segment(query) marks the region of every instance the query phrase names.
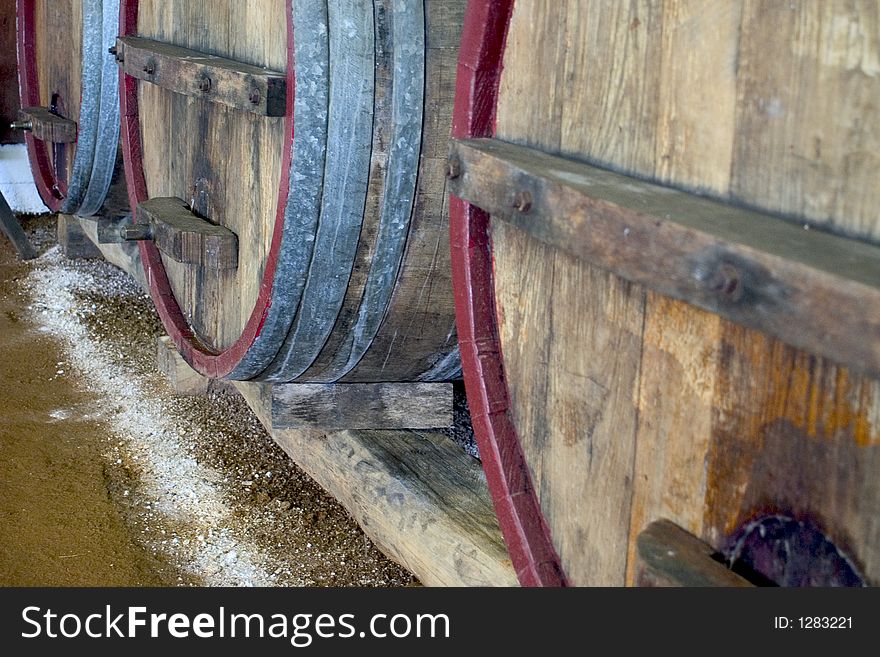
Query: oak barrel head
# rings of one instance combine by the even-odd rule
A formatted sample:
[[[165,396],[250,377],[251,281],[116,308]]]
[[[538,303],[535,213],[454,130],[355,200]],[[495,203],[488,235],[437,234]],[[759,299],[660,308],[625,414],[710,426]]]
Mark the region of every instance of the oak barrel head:
[[[448,142],[462,0],[305,0],[256,3],[125,0],[120,34],[126,167],[132,207],[158,197],[183,199],[194,216],[237,235],[237,267],[212,268],[175,260],[147,240],[139,246],[150,275],[152,295],[167,331],[186,360],[199,372],[212,377],[279,382],[367,382],[453,379],[460,375],[448,259],[447,206],[441,169]],[[268,89],[286,102],[283,113],[264,103]]]
[[[120,186],[125,183],[117,173],[117,150],[119,135],[118,78],[114,59],[107,49],[113,44],[118,23],[119,0],[17,0],[17,11],[19,88],[24,115],[18,123],[26,128],[26,142],[35,183],[42,199],[51,210],[88,217],[101,211],[113,185]]]
[[[634,583],[638,535],[655,520],[666,517],[716,550],[758,508],[780,508],[816,519],[831,535],[841,539],[866,582],[880,577],[880,536],[868,510],[880,502],[874,482],[880,465],[880,387],[876,378],[706,311],[658,294],[534,238],[532,234],[453,198],[451,215],[454,284],[465,381],[480,450],[510,553],[523,584],[621,585]],[[469,2],[462,43],[453,137],[460,139],[488,137],[773,215],[796,226],[788,238],[797,241],[802,232],[823,230],[876,245],[880,239],[876,177],[878,129],[880,86],[871,66],[879,49],[877,3],[648,3],[634,4],[582,1]],[[498,190],[512,191],[505,205],[523,223],[541,223],[541,200],[527,177],[499,182]],[[829,37],[844,28],[865,37],[856,43]],[[816,315],[810,330],[821,336],[823,323],[843,320]],[[449,177],[467,176],[466,163],[451,161]],[[620,244],[637,233],[621,225]],[[615,241],[608,241],[606,256],[615,257]],[[735,286],[722,288],[737,302]]]

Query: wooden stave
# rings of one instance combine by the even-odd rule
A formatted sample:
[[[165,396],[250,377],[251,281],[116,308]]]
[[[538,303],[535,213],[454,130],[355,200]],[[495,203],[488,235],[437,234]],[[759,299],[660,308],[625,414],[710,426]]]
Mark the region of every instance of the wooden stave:
[[[779,342],[764,335],[719,319],[717,316],[697,310],[677,301],[669,300],[652,293],[648,292],[648,305],[653,304],[652,316],[645,310],[646,322],[643,334],[641,338],[644,342],[643,350],[656,349],[663,356],[682,356],[680,354],[661,352],[659,345],[663,340],[663,331],[677,328],[691,340],[689,345],[691,354],[698,354],[713,338],[717,340],[715,354],[718,358],[718,362],[704,364],[704,369],[708,371],[707,378],[717,377],[719,389],[715,391],[717,405],[719,398],[724,399],[725,395],[731,399],[736,399],[737,395],[744,396],[741,391],[758,388],[758,392],[752,393],[758,404],[757,410],[751,409],[747,412],[741,409],[736,409],[741,416],[735,420],[727,421],[727,425],[733,425],[740,424],[739,429],[748,429],[750,423],[757,423],[763,413],[775,418],[778,412],[780,424],[783,420],[797,424],[798,405],[804,402],[799,396],[809,397],[811,402],[803,412],[811,416],[813,424],[808,428],[804,426],[803,435],[797,437],[805,440],[819,436],[827,439],[828,447],[821,445],[803,445],[802,449],[817,452],[822,456],[813,458],[812,452],[809,457],[803,457],[805,461],[802,466],[803,474],[793,472],[786,475],[790,479],[794,479],[798,485],[792,485],[791,489],[800,491],[800,488],[809,488],[804,486],[803,481],[824,481],[822,470],[824,466],[826,472],[835,461],[835,457],[831,456],[826,452],[834,453],[835,448],[839,451],[838,460],[856,459],[855,463],[860,463],[857,459],[858,455],[850,451],[845,451],[837,436],[832,435],[835,422],[850,426],[850,430],[855,433],[853,442],[858,444],[845,449],[855,450],[857,448],[864,450],[869,445],[876,454],[877,438],[876,430],[871,428],[870,419],[872,392],[872,385],[875,390],[878,386],[876,380],[872,381],[870,377],[861,376],[856,372],[854,376],[843,368]],[[718,420],[716,426],[711,427],[712,431],[721,433],[710,437],[706,436],[706,445],[696,446],[691,452],[691,445],[685,445],[686,440],[669,441],[678,445],[672,445],[682,451],[679,455],[672,456],[666,455],[661,452],[659,456],[665,456],[671,463],[665,463],[657,465],[657,472],[652,472],[647,461],[656,456],[650,450],[658,447],[651,442],[663,443],[656,435],[649,438],[647,447],[643,445],[645,436],[656,430],[648,425],[639,425],[635,442],[638,454],[634,459],[634,466],[631,472],[631,479],[626,480],[628,487],[631,483],[634,489],[640,489],[635,480],[643,474],[647,480],[649,474],[654,475],[663,474],[667,479],[662,479],[658,476],[659,484],[654,484],[655,488],[664,484],[668,486],[682,486],[676,477],[677,471],[670,472],[670,468],[677,466],[683,469],[690,457],[694,455],[703,455],[702,449],[709,448],[705,455],[706,461],[705,466],[711,479],[714,475],[717,479],[717,484],[725,486],[724,492],[710,490],[705,499],[693,500],[694,504],[690,508],[690,513],[683,513],[681,520],[673,514],[677,512],[682,513],[680,509],[676,510],[673,505],[681,491],[668,493],[670,500],[660,499],[662,495],[657,495],[657,499],[641,500],[645,508],[639,508],[635,498],[632,502],[631,518],[628,518],[630,538],[631,542],[643,523],[659,517],[646,515],[646,512],[656,512],[667,504],[666,511],[673,520],[685,526],[691,527],[690,521],[695,515],[697,519],[692,523],[693,527],[690,531],[697,535],[701,535],[707,542],[711,542],[715,549],[722,550],[726,549],[725,540],[729,540],[732,532],[731,525],[735,513],[746,513],[748,509],[738,509],[735,504],[739,503],[750,504],[754,515],[760,515],[760,512],[778,513],[784,515],[791,515],[797,519],[813,520],[814,510],[807,505],[812,504],[819,507],[823,514],[822,518],[825,529],[831,530],[829,535],[834,536],[835,542],[845,550],[850,557],[856,556],[854,560],[857,565],[860,563],[858,557],[859,550],[857,546],[859,541],[850,535],[856,524],[853,520],[852,507],[859,508],[860,500],[841,501],[844,497],[839,491],[827,488],[839,485],[843,491],[850,492],[840,474],[837,480],[831,479],[831,483],[826,488],[826,493],[833,492],[829,497],[838,498],[833,502],[827,503],[826,507],[833,507],[836,503],[851,513],[847,520],[839,520],[822,505],[817,505],[814,499],[804,502],[796,498],[794,502],[790,499],[793,495],[781,495],[769,502],[764,499],[750,499],[737,489],[733,484],[738,482],[745,489],[745,482],[739,481],[733,467],[722,459],[728,458],[736,463],[736,454],[740,455],[742,461],[747,464],[754,458],[754,468],[760,466],[767,468],[772,466],[764,461],[767,457],[764,450],[772,455],[772,449],[779,450],[777,457],[784,451],[774,444],[772,448],[760,445],[749,444],[749,440],[758,440],[758,436],[743,432],[745,436],[739,436],[732,432],[730,426],[725,426],[725,421]],[[472,216],[468,216],[468,212],[480,212],[477,210],[463,205],[453,216],[453,228],[459,233],[453,237],[453,251],[461,250],[456,259],[456,270],[469,266],[469,270],[462,271],[456,281],[456,301],[459,306],[459,315],[460,331],[463,341],[469,337],[465,335],[466,328],[461,323],[474,323],[477,317],[477,329],[486,327],[480,324],[478,320],[483,320],[490,328],[487,335],[481,335],[472,328],[471,333],[476,336],[476,345],[472,348],[479,353],[475,355],[466,353],[466,344],[462,344],[462,355],[465,366],[465,381],[472,380],[474,384],[468,388],[472,413],[477,413],[490,417],[493,412],[504,414],[509,408],[510,394],[507,383],[503,378],[503,369],[506,365],[502,356],[502,347],[501,342],[497,337],[499,321],[496,315],[496,292],[494,288],[491,270],[484,264],[484,270],[480,271],[479,262],[474,266],[473,260],[478,261],[482,254],[468,253],[478,251],[487,243],[491,244],[491,238],[488,232],[481,234],[475,229],[481,227]],[[798,217],[797,221],[801,223],[806,220],[814,225],[823,224],[831,224],[834,231],[864,239],[876,239],[876,229],[880,224],[874,224],[875,232],[871,234],[867,234],[862,230],[853,231],[851,226],[834,225],[834,217],[813,216],[816,213],[796,214],[786,207],[785,200],[773,198],[772,192],[762,197],[752,198],[748,195],[737,196],[735,192],[730,196],[721,195],[729,202],[754,204],[754,206],[767,208],[772,212],[786,212],[792,217]],[[661,400],[665,394],[668,399],[657,403],[658,409],[654,414],[658,417],[651,417],[649,421],[662,420],[668,424],[662,429],[669,431],[683,428],[676,426],[669,416],[663,418],[663,412],[669,410],[662,408],[662,403],[670,404],[669,399],[674,399],[680,392],[674,387],[676,383],[683,383],[672,376],[667,380],[663,380],[663,374],[654,375],[654,382],[651,376],[643,373],[636,377],[640,384],[644,386],[645,380],[657,386],[656,394]],[[497,435],[502,429],[494,428],[496,433],[493,443],[492,426],[486,427],[484,418],[478,423],[475,418],[475,430],[479,441],[481,433],[486,434],[482,440],[497,448],[501,454],[501,458],[510,458],[509,449],[517,449],[522,447],[519,443],[505,443],[506,434],[500,440]],[[515,528],[538,523],[544,519],[539,505],[525,513],[521,513],[514,521],[514,527],[508,532],[505,528],[505,538],[509,541],[521,540],[521,536],[513,536]],[[459,113],[463,122],[468,118],[467,112],[488,112],[485,103],[495,107],[496,98],[487,91],[475,102],[470,104]],[[877,557],[880,552],[876,550],[876,532],[873,545],[864,546],[865,536],[858,537],[863,543],[861,547],[864,551],[861,556],[863,560],[868,561],[873,560],[876,569]],[[621,163],[613,160],[605,162],[605,166],[616,167],[623,167],[637,176],[653,179],[652,174],[636,167],[629,163],[625,166]],[[703,193],[717,194],[717,191],[699,185],[704,183],[683,182],[673,178],[672,184],[677,185]],[[463,84],[457,103],[473,89],[468,89],[468,82],[473,83],[474,79],[479,80],[481,72],[472,70],[463,72],[468,77]],[[458,126],[454,136],[462,138],[473,136],[493,136],[493,130],[469,131]],[[633,553],[631,544],[629,554],[623,550],[619,552],[626,560],[626,581],[632,584]],[[717,414],[726,411],[732,416],[734,411],[722,405],[721,409],[709,407],[697,409],[697,414],[704,413],[708,416],[713,412]],[[862,456],[865,465],[859,464],[858,468],[852,467],[853,472],[867,469],[872,461],[876,464],[876,458],[866,451]],[[756,379],[757,383],[749,380],[743,376],[743,371],[748,371],[747,367],[753,367],[760,378]],[[868,480],[864,472],[850,475],[852,480],[863,482],[862,491],[867,493],[864,482]],[[643,391],[639,401],[638,411],[646,416],[651,415],[644,409],[645,397]],[[481,355],[485,361],[494,358],[499,361],[494,367],[487,366],[485,362],[475,362]],[[510,472],[501,474],[514,482],[521,474],[517,472]],[[791,390],[780,384],[780,378],[785,380],[786,376],[791,377]],[[846,403],[849,396],[858,398],[859,403],[850,408]],[[784,413],[776,410],[771,404],[782,405],[791,404],[791,408],[786,408]],[[688,428],[688,431],[681,431],[691,440],[698,431]],[[784,455],[789,459],[800,459],[801,455],[789,452]],[[463,62],[464,68],[476,69],[474,62]],[[686,373],[695,376],[703,371],[701,367]],[[634,30],[640,26],[640,21],[633,21],[629,28]],[[823,427],[821,423],[823,419],[827,421],[829,417],[832,427]],[[739,518],[738,522],[748,522],[751,516],[746,515]],[[622,583],[624,567],[614,573],[619,574],[619,578]],[[502,486],[509,485],[508,481],[504,480],[495,486]],[[760,382],[767,386],[767,391],[761,391]],[[810,497],[815,497],[818,493],[810,489]],[[674,327],[675,322],[683,323],[684,327]],[[657,344],[649,344],[649,332],[651,337]],[[693,474],[689,473],[680,477],[685,480]],[[596,506],[599,502],[590,500],[588,504]],[[752,455],[751,450],[759,452],[758,458]],[[673,382],[671,391],[664,388],[668,385]],[[728,358],[733,361],[730,365],[723,361]],[[732,352],[735,358],[725,354],[726,351]],[[579,153],[573,152],[570,156],[577,158]],[[773,440],[779,440],[779,435],[773,434]],[[664,175],[658,175],[659,180],[665,180]],[[699,406],[703,404],[702,399],[695,404]],[[657,366],[657,355],[652,363]],[[492,455],[492,460],[500,460],[496,456]],[[686,400],[682,399],[678,402],[687,404]],[[762,476],[771,476],[764,472],[761,472]],[[502,517],[502,529],[506,526]],[[812,416],[813,412],[818,415],[818,419]],[[479,53],[480,49],[475,46],[474,50]],[[774,487],[761,483],[769,489]],[[595,157],[598,161],[603,161],[601,157]],[[803,228],[808,228],[810,224],[804,224]],[[648,484],[640,488],[649,489]],[[847,526],[846,522],[851,522],[853,526]],[[876,418],[876,404],[873,411]],[[875,391],[873,400],[878,398]],[[677,338],[669,338],[672,343]],[[485,452],[481,441],[481,451]],[[816,490],[821,490],[821,486],[816,486]],[[796,9],[795,5],[791,5],[792,10]],[[469,30],[466,24],[466,36]],[[824,402],[827,408],[821,408]],[[783,458],[776,462],[785,462]],[[657,490],[648,492],[657,494]],[[793,452],[798,447],[791,447]],[[818,465],[811,465],[814,460]],[[642,364],[643,370],[648,366]],[[869,415],[865,417],[866,408]],[[725,448],[726,442],[731,445]],[[727,527],[721,531],[719,527]],[[489,479],[491,484],[492,478],[490,474]],[[764,393],[763,399],[759,393]],[[687,419],[681,421],[687,424]],[[753,498],[756,493],[750,493]],[[699,517],[705,513],[705,518]],[[858,531],[864,531],[860,526]],[[529,25],[526,21],[522,25]],[[768,21],[767,25],[774,25]],[[770,32],[776,28],[769,28]],[[679,365],[677,361],[672,365]],[[485,276],[488,270],[489,277]],[[521,581],[526,582],[521,576]],[[645,16],[641,16],[644,22]],[[659,435],[661,431],[655,431]],[[746,145],[740,144],[741,148]],[[664,372],[669,375],[670,371]],[[785,433],[780,430],[778,433]],[[681,346],[677,347],[681,351]],[[851,393],[846,392],[851,389]],[[649,396],[648,401],[652,401]],[[725,449],[729,450],[726,454]],[[704,505],[701,509],[700,504]],[[874,89],[876,94],[876,85]]]
[[[220,378],[289,381],[297,374],[266,370],[277,350],[277,344],[287,336],[298,306],[288,296],[272,295],[278,280],[294,281],[296,272],[306,268],[304,264],[313,255],[309,252],[299,252],[297,261],[284,246],[285,240],[292,242],[297,239],[297,231],[290,227],[283,199],[288,198],[292,202],[302,202],[302,188],[290,189],[291,160],[297,164],[296,147],[293,124],[297,123],[294,94],[288,94],[288,106],[285,119],[286,133],[278,207],[269,258],[266,263],[257,303],[238,339],[229,347],[219,350],[205,343],[189,325],[174,294],[160,255],[149,242],[141,242],[140,249],[148,271],[151,293],[167,330],[184,358],[198,371],[210,377]],[[120,103],[123,115],[123,147],[131,207],[148,197],[142,159],[143,150],[138,121],[138,82],[120,72]],[[442,373],[442,379],[455,378],[459,372],[454,332],[446,336],[447,348],[426,366],[387,380],[432,379],[423,375],[439,362],[446,366],[433,369]],[[295,52],[302,39],[293,39],[294,21],[291,0],[287,0],[288,36],[288,89],[296,88]],[[122,36],[137,34],[138,0],[123,0],[120,10],[120,31]],[[337,381],[344,373],[313,379],[311,371],[302,380]],[[374,374],[358,375],[356,370],[352,381],[379,381]],[[449,325],[454,326],[450,311]],[[315,23],[305,19],[306,25]]]
[[[58,179],[45,144],[26,132],[25,137],[31,168],[37,190],[50,211],[91,216],[102,210],[104,202],[112,186],[121,184],[121,177],[117,175],[118,108],[114,62],[107,49],[114,42],[118,0],[90,0],[83,4],[82,46],[78,63],[84,68],[76,115],[78,134],[71,166],[70,180]],[[22,106],[41,106],[40,77],[37,61],[36,0],[16,0],[16,13],[18,17],[17,46],[19,89]]]

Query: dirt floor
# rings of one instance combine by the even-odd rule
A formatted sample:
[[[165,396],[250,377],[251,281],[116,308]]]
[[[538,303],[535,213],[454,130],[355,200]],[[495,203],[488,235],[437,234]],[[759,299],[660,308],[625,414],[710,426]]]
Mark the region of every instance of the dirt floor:
[[[43,255],[31,263],[19,263],[6,239],[0,236],[0,585],[79,585],[112,586],[173,585],[410,586],[418,583],[412,575],[383,556],[340,505],[294,465],[264,430],[239,396],[221,393],[198,397],[176,397],[155,369],[156,339],[163,331],[149,299],[128,276],[103,261],[74,261],[63,258],[54,244],[54,217],[23,221]]]

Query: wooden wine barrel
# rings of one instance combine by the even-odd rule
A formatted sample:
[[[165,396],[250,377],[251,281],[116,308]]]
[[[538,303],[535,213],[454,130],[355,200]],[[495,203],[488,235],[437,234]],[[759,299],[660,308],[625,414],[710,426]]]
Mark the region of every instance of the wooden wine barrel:
[[[875,519],[880,496],[880,387],[878,383],[880,258],[880,7],[877,2],[610,2],[582,0],[472,0],[466,10],[453,133],[453,157],[450,163],[453,272],[465,382],[478,443],[505,537],[523,585],[632,585],[646,548],[666,559],[673,549],[656,552],[677,526],[722,554],[776,583],[880,583],[880,528]]]
[[[36,186],[45,204],[52,210],[87,217],[99,212],[106,202],[110,188],[124,185],[120,167],[117,175],[117,155],[119,135],[118,77],[113,56],[107,50],[114,44],[118,21],[118,0],[17,0],[18,70],[22,108],[17,125],[26,129],[27,148]]]
[[[153,297],[167,331],[186,360],[204,375],[240,380],[331,382],[434,381],[460,377],[448,256],[448,212],[444,173],[454,93],[454,75],[464,2],[460,0],[266,0],[259,3],[123,0],[118,52],[124,77],[122,98],[124,152],[131,204],[142,226],[141,250]]]

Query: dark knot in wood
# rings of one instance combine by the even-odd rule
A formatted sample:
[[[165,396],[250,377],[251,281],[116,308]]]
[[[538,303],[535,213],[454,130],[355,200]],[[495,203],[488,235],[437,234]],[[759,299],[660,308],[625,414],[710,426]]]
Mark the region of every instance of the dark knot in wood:
[[[735,302],[742,298],[744,291],[744,286],[740,272],[735,266],[726,262],[722,262],[708,279],[707,284],[708,289],[717,295],[727,300]]]
[[[446,175],[447,179],[452,180],[459,178],[461,174],[461,162],[459,158],[453,156],[448,160],[446,168]]]
[[[155,71],[155,66],[151,63],[147,63],[149,64],[144,65],[143,70],[144,73],[148,75],[153,75]]]
[[[524,190],[516,193],[513,206],[518,212],[523,213],[529,212],[532,206],[532,196],[530,192]]]
[[[201,76],[198,82],[198,87],[201,92],[206,93],[210,92],[212,87],[212,81],[210,77],[206,76]]]

